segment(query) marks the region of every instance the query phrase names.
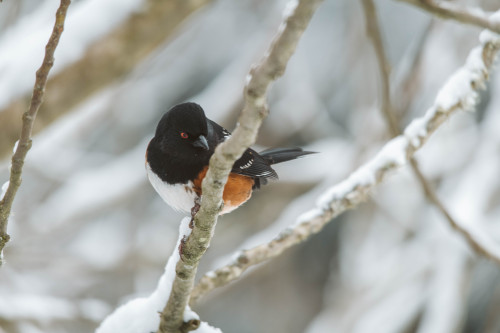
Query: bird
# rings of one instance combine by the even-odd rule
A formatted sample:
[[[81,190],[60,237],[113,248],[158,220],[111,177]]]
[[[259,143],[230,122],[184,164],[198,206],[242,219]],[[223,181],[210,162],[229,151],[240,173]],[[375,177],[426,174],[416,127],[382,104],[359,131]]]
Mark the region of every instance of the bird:
[[[208,169],[209,161],[217,146],[231,136],[230,132],[215,122],[207,118],[203,109],[200,105],[192,102],[186,102],[174,106],[163,115],[158,123],[154,136],[148,144],[146,152],[146,174],[153,187],[163,200],[176,211],[193,213],[192,209],[199,201],[202,195],[201,183]],[[219,215],[229,213],[250,199],[252,191],[267,183],[268,179],[277,179],[278,175],[271,165],[295,159],[315,152],[305,151],[300,148],[275,148],[265,150],[259,153],[249,147],[238,160],[234,163],[223,192],[223,207]]]

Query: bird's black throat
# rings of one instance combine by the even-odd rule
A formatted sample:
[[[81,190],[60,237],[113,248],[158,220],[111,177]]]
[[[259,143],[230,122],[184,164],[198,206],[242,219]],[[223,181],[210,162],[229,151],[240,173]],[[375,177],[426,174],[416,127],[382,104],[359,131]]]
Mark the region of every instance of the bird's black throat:
[[[198,175],[209,162],[210,154],[201,152],[195,155],[191,154],[180,154],[163,149],[158,139],[155,137],[150,142],[147,149],[147,161],[151,169],[161,180],[170,184],[185,184],[196,179]]]

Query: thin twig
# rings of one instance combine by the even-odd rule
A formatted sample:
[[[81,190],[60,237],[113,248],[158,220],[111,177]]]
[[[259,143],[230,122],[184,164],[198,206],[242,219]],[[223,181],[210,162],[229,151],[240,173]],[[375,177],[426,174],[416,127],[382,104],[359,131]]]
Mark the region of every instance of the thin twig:
[[[428,182],[425,177],[421,172],[415,159],[410,159],[410,164],[418,180],[419,181],[426,196],[437,208],[442,214],[445,218],[451,227],[462,235],[475,252],[489,259],[498,264],[500,264],[500,258],[485,247],[466,229],[461,225],[452,217],[436,194],[432,187]]]
[[[181,332],[184,310],[188,302],[193,286],[198,263],[208,247],[213,234],[218,214],[222,207],[222,192],[233,164],[251,144],[255,142],[259,127],[268,113],[266,101],[267,90],[272,82],[283,75],[288,61],[294,52],[298,43],[314,12],[322,0],[292,0],[288,5],[284,17],[284,21],[265,56],[250,72],[244,93],[244,107],[238,121],[238,125],[231,137],[217,148],[210,161],[210,166],[202,185],[203,196],[200,209],[194,218],[194,228],[189,236],[181,246],[180,257],[176,267],[176,274],[168,302],[161,314],[161,319],[158,333],[171,332]]]
[[[441,18],[454,20],[462,23],[476,26],[484,29],[488,29],[497,33],[500,33],[500,19],[498,18],[495,20],[491,18],[491,14],[485,12],[479,8],[473,8],[462,6],[454,2],[448,1],[420,0],[397,0],[397,1],[409,3],[433,14]]]
[[[385,53],[385,50],[377,18],[376,8],[372,0],[362,0],[365,16],[367,33],[371,40],[372,40],[376,55],[377,60],[381,74],[382,88],[382,104],[381,109],[392,137],[394,137],[400,134],[400,132],[396,118],[392,108],[390,93],[391,93],[390,84],[390,79],[391,67]]]
[[[465,110],[471,107],[471,101],[475,101],[479,90],[485,83],[489,77],[492,65],[500,49],[500,36],[485,35],[481,40],[481,46],[474,48],[470,54],[471,59],[450,78],[441,90],[433,106],[429,108],[423,117],[415,119],[406,128],[403,135],[391,139],[373,159],[359,168],[347,179],[328,190],[318,201],[315,207],[300,216],[294,225],[281,232],[278,236],[269,242],[238,253],[237,258],[231,263],[204,275],[194,288],[191,297],[190,305],[194,305],[209,292],[218,287],[224,286],[240,277],[247,269],[276,257],[289,248],[298,244],[322,230],[325,225],[334,218],[349,209],[353,208],[365,200],[372,189],[381,182],[390,173],[406,164],[416,151],[421,148],[435,131],[454,114],[460,110]],[[459,84],[470,87],[461,90],[459,94],[447,94]],[[488,251],[488,256],[500,264],[500,256]]]
[[[368,29],[368,35],[370,36],[376,51],[376,55],[380,68],[383,83],[382,104],[383,113],[391,133],[394,137],[402,133],[394,125],[394,118],[391,113],[392,107],[390,97],[390,71],[387,58],[385,54],[382,37],[380,32],[379,25],[376,15],[376,9],[373,0],[362,0],[366,17]],[[460,233],[474,250],[479,254],[491,259],[498,261],[495,255],[492,254],[465,229],[458,223],[454,219],[441,201],[430,183],[423,174],[418,165],[418,163],[414,157],[410,157],[409,161],[412,169],[426,197],[441,213],[452,228]]]
[[[56,14],[56,19],[53,30],[45,49],[45,55],[41,67],[37,70],[35,83],[29,109],[23,115],[23,122],[19,141],[12,157],[12,161],[9,184],[4,196],[0,202],[0,266],[2,262],[1,254],[10,237],[7,232],[7,226],[13,202],[16,194],[21,184],[22,171],[26,155],[32,144],[31,136],[34,123],[38,110],[42,102],[46,83],[49,72],[53,65],[54,61],[54,53],[64,28],[64,24],[68,7],[72,0],[62,0]]]
[[[435,20],[431,19],[419,37],[413,42],[408,51],[413,54],[407,56],[409,61],[406,63],[399,79],[396,77],[395,84],[398,93],[394,94],[395,102],[393,99],[393,107],[396,111],[398,120],[403,118],[408,115],[415,95],[422,84],[422,67],[423,57],[426,43],[432,30],[435,25]]]

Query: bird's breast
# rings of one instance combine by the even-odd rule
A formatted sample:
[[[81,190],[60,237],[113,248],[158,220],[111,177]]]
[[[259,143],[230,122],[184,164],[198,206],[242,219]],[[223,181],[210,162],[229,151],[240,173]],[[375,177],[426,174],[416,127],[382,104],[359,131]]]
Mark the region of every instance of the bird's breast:
[[[146,169],[149,180],[153,187],[163,200],[175,210],[183,212],[190,212],[192,207],[194,206],[195,200],[198,196],[193,189],[193,184],[190,180],[185,184],[181,183],[171,184],[161,179],[152,170],[148,162],[146,165]]]

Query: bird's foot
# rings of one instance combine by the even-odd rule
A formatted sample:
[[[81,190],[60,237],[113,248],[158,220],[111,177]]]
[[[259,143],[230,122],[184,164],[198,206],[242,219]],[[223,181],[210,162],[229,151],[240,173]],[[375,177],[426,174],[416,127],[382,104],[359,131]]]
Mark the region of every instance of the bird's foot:
[[[178,248],[179,254],[182,261],[183,249],[185,242],[186,244],[187,237],[185,236],[184,235],[180,242]]]
[[[194,218],[195,216],[198,212],[201,206],[200,204],[200,200],[197,198],[195,201],[194,205],[191,210],[191,219],[189,225],[189,226],[192,230],[194,227]]]

